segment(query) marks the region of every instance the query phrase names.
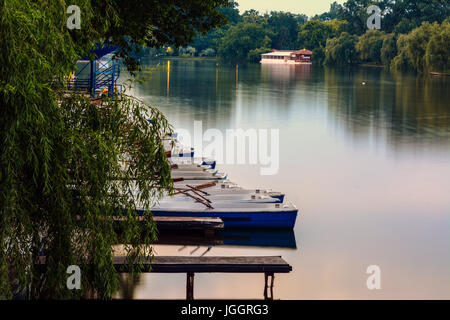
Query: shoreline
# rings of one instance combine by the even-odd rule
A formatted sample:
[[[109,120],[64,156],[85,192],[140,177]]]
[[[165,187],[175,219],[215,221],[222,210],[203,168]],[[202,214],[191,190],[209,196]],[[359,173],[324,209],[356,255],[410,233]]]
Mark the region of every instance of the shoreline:
[[[429,72],[430,75],[435,76],[450,76],[450,73],[438,72]]]
[[[215,57],[185,57],[176,56],[172,57],[162,57],[158,59],[165,60],[179,60],[196,61],[215,61],[219,60]]]
[[[385,68],[385,65],[372,64],[366,63],[362,63],[364,64],[359,64],[356,66],[363,67],[379,68]]]

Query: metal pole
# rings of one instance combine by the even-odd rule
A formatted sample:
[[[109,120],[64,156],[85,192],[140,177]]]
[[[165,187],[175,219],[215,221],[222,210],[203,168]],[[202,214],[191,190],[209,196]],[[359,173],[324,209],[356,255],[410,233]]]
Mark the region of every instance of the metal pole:
[[[91,76],[90,87],[91,97],[93,98],[95,97],[96,77],[96,70],[95,63],[96,65],[96,60],[91,60]]]
[[[112,75],[111,88],[110,92],[112,93],[112,96],[114,96],[115,90],[115,60],[113,57],[112,62]]]

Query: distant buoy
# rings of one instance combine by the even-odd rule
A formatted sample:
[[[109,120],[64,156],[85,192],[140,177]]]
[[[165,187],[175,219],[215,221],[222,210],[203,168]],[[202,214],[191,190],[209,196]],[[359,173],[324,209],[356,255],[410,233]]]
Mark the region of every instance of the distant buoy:
[[[366,85],[366,82],[362,82],[362,85]]]

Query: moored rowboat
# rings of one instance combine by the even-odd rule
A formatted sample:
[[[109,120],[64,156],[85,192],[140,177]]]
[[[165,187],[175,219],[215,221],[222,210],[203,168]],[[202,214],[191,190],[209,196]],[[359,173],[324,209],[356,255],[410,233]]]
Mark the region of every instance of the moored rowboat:
[[[194,217],[216,217],[220,218],[224,221],[225,227],[254,228],[287,228],[291,229],[294,227],[298,210],[292,203],[273,203],[269,204],[263,203],[213,203],[214,208],[209,208],[201,203],[182,201],[171,201],[161,203],[150,210],[154,216],[174,216],[181,217],[185,216]]]

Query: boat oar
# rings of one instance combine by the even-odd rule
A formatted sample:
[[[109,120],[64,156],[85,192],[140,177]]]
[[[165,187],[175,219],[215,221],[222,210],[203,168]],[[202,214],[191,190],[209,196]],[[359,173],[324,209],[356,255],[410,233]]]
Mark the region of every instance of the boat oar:
[[[190,185],[185,185],[192,190],[194,192],[198,191],[199,192],[200,192],[205,195],[209,195],[208,193],[200,189],[196,189],[195,187]]]
[[[209,203],[211,203],[212,202],[208,199],[197,193],[193,190],[178,188],[174,188],[181,193],[191,197],[193,197],[190,193],[189,195],[189,191],[191,191],[205,201]]]
[[[205,183],[194,187],[189,185],[187,185],[187,186],[196,190],[200,191],[200,189],[203,189],[215,186],[216,184],[217,183],[213,181],[211,182]]]
[[[202,198],[198,198],[190,194],[189,193],[190,190],[184,190],[180,188],[174,188],[179,192],[177,193],[181,193],[187,196],[192,198],[198,202],[201,203],[207,207],[211,209],[213,209],[214,208],[210,205],[211,201],[210,200],[203,197],[199,195]]]

